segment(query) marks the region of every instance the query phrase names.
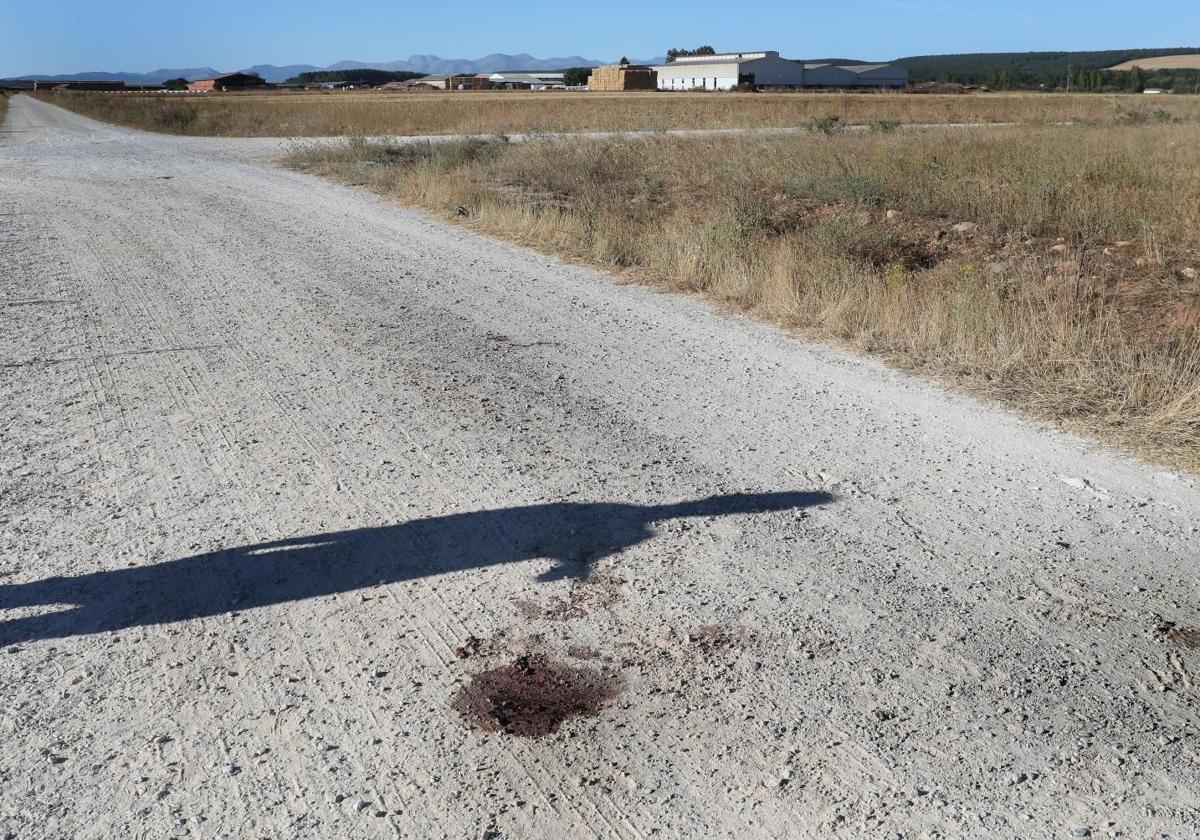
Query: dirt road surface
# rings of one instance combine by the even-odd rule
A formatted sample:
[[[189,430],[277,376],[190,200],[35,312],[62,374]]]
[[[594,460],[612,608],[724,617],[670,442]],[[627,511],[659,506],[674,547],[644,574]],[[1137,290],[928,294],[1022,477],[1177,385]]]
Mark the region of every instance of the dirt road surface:
[[[0,837],[946,837],[1197,836],[1200,801],[1198,742],[1200,491],[1195,480],[1122,458],[864,359],[481,237],[355,191],[262,163],[266,143],[177,139],[112,128],[18,96],[0,140]]]

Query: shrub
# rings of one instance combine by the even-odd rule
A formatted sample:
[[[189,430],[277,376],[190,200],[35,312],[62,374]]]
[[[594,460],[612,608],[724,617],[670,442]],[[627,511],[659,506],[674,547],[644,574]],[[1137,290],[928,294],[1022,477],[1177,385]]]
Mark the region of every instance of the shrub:
[[[810,130],[827,135],[831,135],[837,133],[841,127],[841,117],[834,115],[824,115],[815,117],[810,120],[808,125]]]
[[[756,196],[736,195],[728,198],[712,227],[713,241],[720,247],[727,247],[736,251],[744,250],[747,245],[769,233],[771,226],[771,208],[768,202]]]
[[[834,172],[816,172],[793,175],[785,181],[782,190],[785,195],[796,198],[808,198],[830,203],[846,203],[874,208],[882,206],[888,202],[889,190],[887,182],[877,175],[844,169]]]
[[[927,268],[933,263],[932,257],[919,243],[911,242],[899,231],[864,222],[851,214],[839,214],[814,226],[812,234],[821,249],[829,256],[865,264],[873,268],[886,270],[890,273],[900,270]]]
[[[168,103],[157,111],[156,120],[158,129],[174,133],[186,133],[197,121],[200,115],[199,109],[192,103],[175,101]]]

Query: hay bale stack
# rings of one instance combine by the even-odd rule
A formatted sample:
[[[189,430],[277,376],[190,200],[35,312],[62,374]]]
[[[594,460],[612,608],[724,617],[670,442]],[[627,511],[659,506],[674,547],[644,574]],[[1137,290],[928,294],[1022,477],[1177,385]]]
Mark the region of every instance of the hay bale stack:
[[[589,90],[600,91],[652,90],[657,89],[657,72],[651,68],[643,65],[603,65],[593,69],[588,81]]]

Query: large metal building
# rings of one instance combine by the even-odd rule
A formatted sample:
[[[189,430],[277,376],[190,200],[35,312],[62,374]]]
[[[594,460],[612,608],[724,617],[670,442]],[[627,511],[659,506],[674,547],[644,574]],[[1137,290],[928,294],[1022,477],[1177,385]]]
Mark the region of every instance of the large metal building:
[[[252,73],[238,73],[222,74],[208,79],[198,79],[188,84],[188,91],[199,92],[255,89],[270,87],[259,75]]]
[[[857,85],[857,76],[850,67],[839,66],[829,63],[809,63],[804,65],[805,85],[809,87],[851,87]]]
[[[565,73],[559,72],[528,71],[530,72],[510,72],[494,73],[489,76],[489,80],[493,88],[504,89],[525,89],[541,91],[564,87]]]
[[[681,56],[666,64],[655,66],[658,90],[729,90],[743,84],[758,88],[782,87],[793,88],[904,88],[908,82],[907,70],[888,64],[838,65],[831,63],[802,63],[782,58],[777,51],[758,51],[709,55]]]
[[[730,90],[743,83],[757,87],[799,87],[803,85],[804,69],[801,64],[781,58],[777,51],[761,51],[695,56],[681,56],[666,64],[655,66],[659,90]]]
[[[864,87],[878,87],[901,88],[906,87],[908,83],[908,69],[889,64],[873,64],[852,66],[848,68],[855,72],[858,78],[858,85]]]
[[[828,63],[810,63],[804,65],[804,86],[815,88],[873,87],[878,88],[904,88],[908,82],[908,74],[906,69],[887,64],[839,65]]]

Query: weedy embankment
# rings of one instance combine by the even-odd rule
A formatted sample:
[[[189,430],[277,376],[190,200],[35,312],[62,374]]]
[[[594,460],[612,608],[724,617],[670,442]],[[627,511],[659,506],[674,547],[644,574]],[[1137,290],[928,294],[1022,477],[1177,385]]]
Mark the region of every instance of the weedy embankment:
[[[1200,96],[1159,97],[1153,104],[1136,95],[1055,94],[917,95],[898,93],[727,93],[473,92],[401,94],[329,91],[202,94],[155,94],[87,92],[57,92],[40,94],[45,100],[91,117],[139,129],[189,135],[236,136],[384,136],[444,134],[545,133],[551,132],[794,127],[814,123],[830,125],[862,125],[889,120],[907,123],[1039,123],[1085,121],[1200,119]]]
[[[624,139],[507,143],[503,138],[403,145],[361,142],[296,150],[287,165],[370,189],[511,240],[613,270],[665,289],[693,292],[776,323],[885,357],[899,365],[1176,465],[1200,469],[1200,172],[1200,129],[1193,125],[1000,128],[983,132],[896,133],[887,124],[871,135]]]

